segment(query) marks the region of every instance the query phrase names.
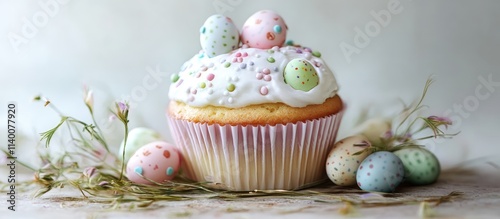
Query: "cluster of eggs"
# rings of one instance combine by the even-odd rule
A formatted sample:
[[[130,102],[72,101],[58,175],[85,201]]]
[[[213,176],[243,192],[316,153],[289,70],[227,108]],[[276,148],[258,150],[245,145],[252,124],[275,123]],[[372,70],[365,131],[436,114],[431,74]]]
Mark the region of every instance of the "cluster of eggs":
[[[377,128],[373,128],[373,121],[367,121],[372,124],[365,125],[366,129],[361,134],[357,134],[343,139],[337,142],[327,156],[326,167],[326,171],[331,181],[337,185],[344,186],[352,186],[356,185],[363,190],[367,191],[382,192],[393,192],[403,181],[415,185],[427,185],[435,182],[439,176],[440,172],[440,165],[438,160],[434,154],[426,149],[421,147],[415,147],[403,148],[394,152],[384,151],[373,152],[365,149],[370,146],[372,142],[377,141],[383,132],[376,133]],[[387,123],[378,123],[387,128]],[[377,130],[386,130],[383,128]]]
[[[263,10],[257,12],[248,18],[244,24],[240,33],[231,18],[221,15],[212,15],[206,20],[200,29],[200,41],[203,53],[201,54],[210,58],[220,55],[228,53],[240,47],[240,42],[243,48],[269,49],[269,51],[274,51],[285,43],[288,28],[281,16],[275,12],[268,10]],[[319,78],[313,64],[309,60],[297,58],[290,61],[286,66],[283,73],[286,83],[296,90],[299,90],[307,92],[319,84]],[[318,57],[322,55],[318,52],[313,52],[307,49],[304,51]]]
[[[122,142],[118,157],[125,159],[122,161],[127,163],[126,172],[126,176],[131,181],[140,184],[160,184],[173,179],[179,171],[181,163],[181,158],[180,154],[175,146],[166,142],[161,140],[160,134],[151,129],[139,127],[131,130],[127,137],[127,143]]]
[[[236,26],[230,18],[223,15],[213,15],[208,18],[200,29],[200,40],[201,46],[204,52],[208,57],[212,57],[230,52],[238,48],[240,44],[240,39],[243,44],[251,48],[269,49],[275,46],[280,46],[284,44],[286,37],[287,27],[281,16],[272,11],[266,10],[262,10],[249,17],[245,23],[240,34]]]

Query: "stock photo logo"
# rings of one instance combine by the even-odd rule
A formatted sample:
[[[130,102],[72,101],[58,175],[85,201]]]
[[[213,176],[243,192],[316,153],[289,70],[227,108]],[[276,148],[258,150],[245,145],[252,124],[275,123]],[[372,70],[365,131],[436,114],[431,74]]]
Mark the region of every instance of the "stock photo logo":
[[[212,3],[213,6],[215,10],[218,14],[223,14],[226,12],[231,12],[244,1],[242,0],[214,0]]]
[[[51,19],[55,17],[60,13],[61,7],[68,3],[70,0],[50,0],[46,1],[39,1],[38,4],[40,8],[29,18],[27,15],[22,18],[22,25],[20,29],[16,32],[11,31],[6,35],[13,49],[16,53],[20,52],[21,47],[27,45],[30,41],[32,39],[38,35],[39,31],[46,27]]]
[[[390,0],[387,4],[385,9],[382,9],[378,11],[372,10],[371,9],[370,14],[373,19],[365,23],[363,29],[358,26],[354,27],[354,37],[351,42],[342,41],[339,46],[348,64],[352,62],[352,55],[358,55],[366,48],[371,44],[372,40],[380,35],[383,29],[388,27],[391,23],[393,18],[397,15],[403,12],[404,8],[400,0]]]

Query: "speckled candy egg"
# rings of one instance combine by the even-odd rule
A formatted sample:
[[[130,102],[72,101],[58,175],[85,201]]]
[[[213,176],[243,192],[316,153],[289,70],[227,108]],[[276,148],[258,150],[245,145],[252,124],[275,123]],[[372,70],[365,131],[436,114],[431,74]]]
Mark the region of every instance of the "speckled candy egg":
[[[405,172],[405,181],[415,185],[425,185],[433,183],[437,180],[440,174],[440,164],[438,160],[433,153],[423,148],[408,148],[402,149],[393,153],[397,156],[402,160],[404,166]]]
[[[221,15],[213,15],[208,18],[200,29],[200,40],[201,46],[203,50],[208,57],[213,57],[218,55],[227,53],[239,47],[239,33],[237,28],[234,24],[231,19],[225,16]]]
[[[284,70],[284,75],[285,82],[293,88],[297,90],[301,90],[306,92],[317,86],[319,83],[319,78],[317,73],[314,67],[310,62],[305,59],[298,58],[290,61],[286,66]]]
[[[142,127],[138,127],[131,130],[128,134],[126,147],[124,147],[124,141],[121,143],[118,155],[118,156],[121,160],[123,156],[123,151],[125,148],[125,162],[127,162],[134,153],[141,147],[148,143],[161,140],[161,135],[157,132],[151,129],[146,128]]]
[[[126,174],[128,179],[133,182],[141,184],[155,184],[140,176],[143,176],[155,182],[160,183],[173,179],[180,168],[181,157],[176,147],[168,143],[161,141],[156,141],[145,145],[135,152],[135,153],[130,159],[127,164]]]
[[[263,10],[258,12],[257,12],[248,18],[244,24],[241,35],[242,42],[250,47],[254,48],[265,49],[269,49],[275,46],[282,46],[286,39],[287,26],[281,16],[274,12],[269,10]]]
[[[358,155],[352,155],[370,146],[366,137],[360,135],[356,135],[345,138],[339,141],[334,145],[333,149],[329,152],[326,163],[326,171],[328,176],[331,181],[337,185],[346,186],[356,185],[356,176],[357,170],[360,164],[371,152],[366,151]],[[354,146],[357,144],[364,144],[367,146]]]
[[[379,151],[372,154],[365,158],[359,167],[357,173],[356,178],[358,186],[363,190],[367,191],[382,192],[393,192],[396,188],[402,181],[404,176],[404,168],[401,160],[397,156],[390,152],[384,151]]]

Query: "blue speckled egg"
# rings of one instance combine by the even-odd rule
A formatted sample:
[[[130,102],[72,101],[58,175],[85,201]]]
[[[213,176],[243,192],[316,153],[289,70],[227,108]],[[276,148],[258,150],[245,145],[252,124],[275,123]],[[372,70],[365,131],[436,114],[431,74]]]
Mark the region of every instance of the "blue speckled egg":
[[[356,176],[357,183],[359,187],[363,190],[367,191],[380,192],[393,192],[399,184],[403,181],[404,173],[404,167],[402,162],[399,157],[390,152],[384,151],[380,151],[372,154],[365,158],[358,168]]]

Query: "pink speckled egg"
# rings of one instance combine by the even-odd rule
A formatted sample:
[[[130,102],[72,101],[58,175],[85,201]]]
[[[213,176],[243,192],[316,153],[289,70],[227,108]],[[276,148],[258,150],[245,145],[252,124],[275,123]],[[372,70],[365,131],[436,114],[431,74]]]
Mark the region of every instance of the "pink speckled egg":
[[[176,147],[166,142],[160,141],[156,141],[145,145],[138,149],[130,159],[127,164],[126,174],[128,179],[133,182],[140,184],[154,184],[153,182],[161,183],[173,179],[177,173],[180,167],[181,159],[180,155]]]
[[[242,42],[252,48],[269,49],[275,46],[282,46],[286,39],[287,26],[281,16],[274,12],[269,10],[263,10],[254,14],[247,19],[242,29],[241,36]]]

